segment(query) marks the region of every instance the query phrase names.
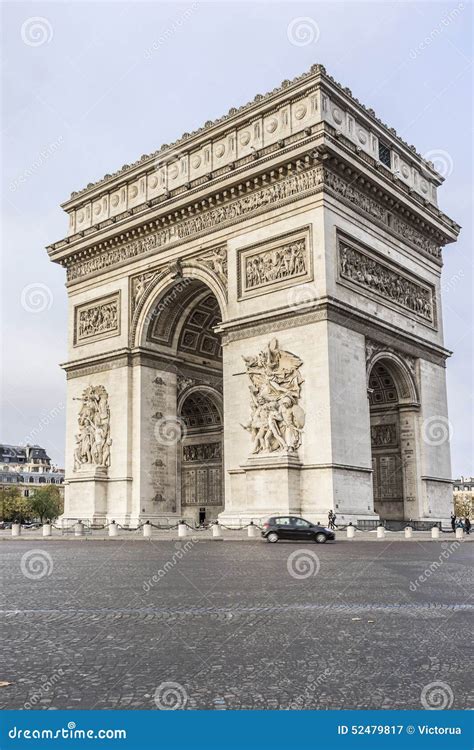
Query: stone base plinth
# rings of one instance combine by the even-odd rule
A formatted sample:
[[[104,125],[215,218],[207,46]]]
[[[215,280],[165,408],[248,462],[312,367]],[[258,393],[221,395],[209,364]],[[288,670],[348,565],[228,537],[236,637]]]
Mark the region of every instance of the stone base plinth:
[[[107,495],[108,471],[106,467],[83,464],[76,470],[72,476],[65,478],[65,494],[64,519],[77,519],[88,520],[92,523],[104,523],[107,515]]]
[[[252,456],[234,474],[232,488],[232,496],[230,504],[226,504],[226,510],[219,515],[219,522],[225,525],[241,525],[252,521],[259,521],[264,520],[273,515],[280,515],[289,514],[300,515],[301,505],[300,477],[301,463],[297,453],[279,453]]]

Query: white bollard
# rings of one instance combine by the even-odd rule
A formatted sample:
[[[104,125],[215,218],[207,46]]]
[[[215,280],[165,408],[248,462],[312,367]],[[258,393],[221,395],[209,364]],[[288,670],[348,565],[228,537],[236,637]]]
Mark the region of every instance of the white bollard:
[[[80,537],[84,536],[84,524],[80,521],[78,521],[75,525],[75,535],[76,537]]]
[[[178,537],[186,537],[187,533],[187,527],[185,523],[179,523],[178,526]]]
[[[13,523],[12,526],[12,535],[13,537],[20,536],[21,534],[21,525],[18,523]]]
[[[52,527],[50,523],[45,523],[42,528],[43,537],[48,537],[52,536]]]
[[[378,526],[377,529],[377,538],[380,539],[384,539],[385,537],[385,528],[382,526]]]
[[[355,535],[355,527],[350,525],[347,528],[347,538],[349,539],[353,539]]]
[[[212,536],[216,538],[222,538],[222,531],[220,526],[218,525],[220,524],[214,524],[212,527]]]
[[[254,538],[257,537],[258,533],[258,528],[254,524],[250,524],[248,527],[248,537]]]
[[[411,539],[413,534],[413,530],[412,527],[408,526],[406,526],[404,532],[405,530],[405,538],[407,539]]]
[[[462,540],[463,538],[464,533],[462,528],[461,527],[457,527],[455,531],[455,538],[458,539]]]
[[[146,538],[150,539],[152,535],[152,527],[150,523],[146,522],[143,526],[143,537]]]
[[[431,538],[434,540],[438,540],[439,538],[439,527],[435,526],[431,528]]]
[[[118,527],[114,520],[109,524],[108,528],[108,531],[109,537],[117,537],[118,535]]]

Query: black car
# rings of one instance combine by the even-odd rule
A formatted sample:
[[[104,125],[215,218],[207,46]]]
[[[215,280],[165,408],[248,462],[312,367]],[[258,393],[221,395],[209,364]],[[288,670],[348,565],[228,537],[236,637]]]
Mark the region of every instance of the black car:
[[[316,523],[312,523],[300,517],[292,516],[269,517],[268,521],[263,524],[262,535],[268,542],[274,543],[282,539],[304,541],[313,541],[317,543],[324,543],[329,540],[335,540],[335,533],[331,530]]]

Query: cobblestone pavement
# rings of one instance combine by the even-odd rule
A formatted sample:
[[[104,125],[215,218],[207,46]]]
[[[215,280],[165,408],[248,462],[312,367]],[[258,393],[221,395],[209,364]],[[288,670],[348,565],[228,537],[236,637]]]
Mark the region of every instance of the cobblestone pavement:
[[[439,542],[365,541],[317,545],[282,542],[272,546],[258,539],[232,544],[204,541],[140,541],[4,540],[0,546],[2,647],[0,679],[12,684],[0,688],[0,708],[84,709],[233,708],[377,708],[470,707],[467,667],[471,640],[472,547],[447,537]]]

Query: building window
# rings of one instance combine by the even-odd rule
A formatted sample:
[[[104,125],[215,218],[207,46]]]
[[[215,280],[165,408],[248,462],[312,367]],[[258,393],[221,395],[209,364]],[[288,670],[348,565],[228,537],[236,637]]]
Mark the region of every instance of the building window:
[[[30,483],[34,483],[34,477],[30,477],[29,480]]]
[[[29,497],[29,489],[25,489],[24,491],[24,495],[25,497]]]
[[[391,166],[391,152],[390,147],[383,143],[384,142],[379,141],[379,159],[381,163],[390,168]]]

